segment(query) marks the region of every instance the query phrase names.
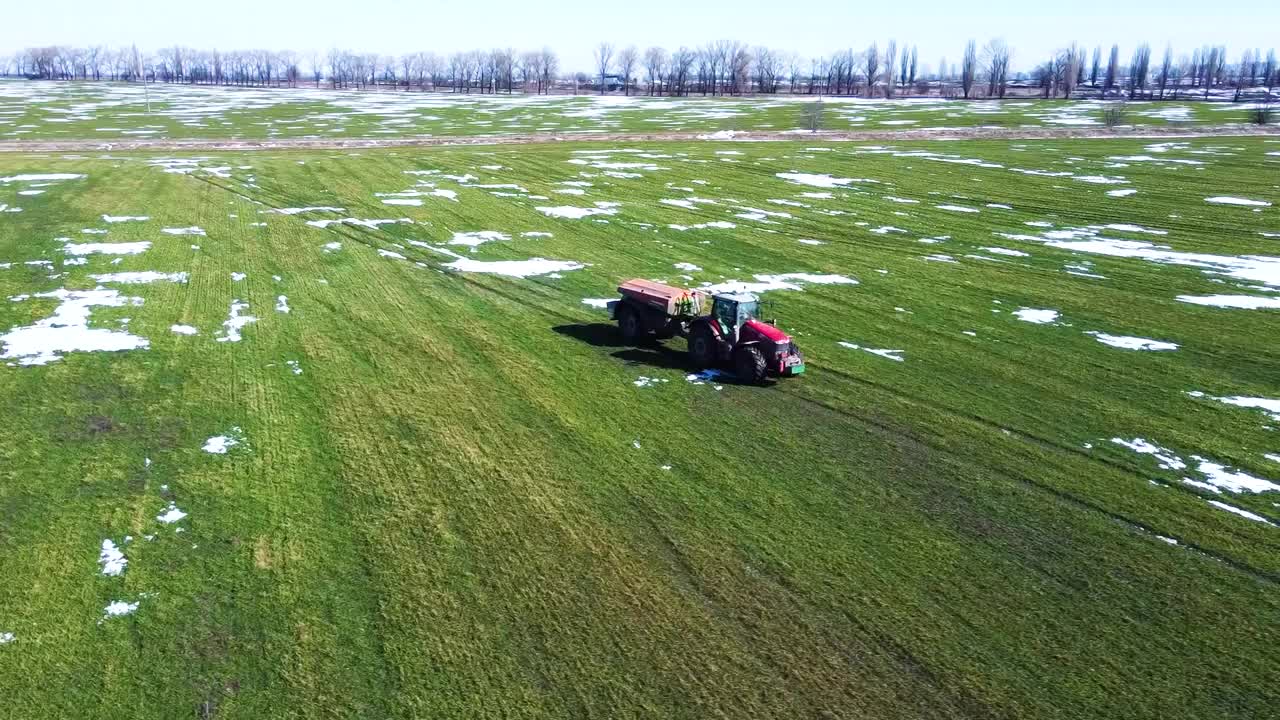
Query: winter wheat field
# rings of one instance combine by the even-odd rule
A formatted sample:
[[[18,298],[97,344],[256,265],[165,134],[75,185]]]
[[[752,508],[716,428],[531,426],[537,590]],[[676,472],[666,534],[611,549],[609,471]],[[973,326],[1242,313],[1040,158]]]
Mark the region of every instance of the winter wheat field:
[[[424,94],[397,106],[354,93],[188,91],[182,108],[146,114],[129,87],[4,83],[0,190],[0,714],[9,717],[649,717],[653,718],[1264,717],[1276,709],[1280,640],[1280,136],[900,142],[579,142],[453,147],[174,152],[23,152],[15,137],[89,139],[146,131],[189,137],[270,134],[285,116],[312,129],[326,118],[357,137],[404,119],[416,132],[467,133],[493,111],[586,128],[743,112],[783,130],[800,121],[775,101],[464,100]],[[681,341],[623,347],[601,305],[630,277],[759,292],[808,356],[809,373],[762,388],[690,371]],[[1100,113],[1098,105],[934,103],[876,103],[868,119],[1052,115]],[[708,118],[688,131],[725,130]]]

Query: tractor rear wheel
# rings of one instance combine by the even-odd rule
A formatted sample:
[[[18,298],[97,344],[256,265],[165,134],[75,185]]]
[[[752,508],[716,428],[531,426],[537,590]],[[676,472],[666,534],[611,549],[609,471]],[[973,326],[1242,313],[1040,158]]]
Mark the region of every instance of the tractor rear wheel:
[[[767,378],[766,361],[760,350],[755,345],[747,345],[737,348],[734,354],[734,361],[735,373],[741,382],[752,384],[763,384]]]
[[[623,305],[617,309],[617,322],[623,341],[628,344],[632,344],[639,338],[640,332],[639,318],[634,310],[626,305]]]
[[[695,325],[688,342],[688,351],[693,364],[698,369],[705,369],[712,366],[715,362],[715,339],[710,329],[705,325]]]

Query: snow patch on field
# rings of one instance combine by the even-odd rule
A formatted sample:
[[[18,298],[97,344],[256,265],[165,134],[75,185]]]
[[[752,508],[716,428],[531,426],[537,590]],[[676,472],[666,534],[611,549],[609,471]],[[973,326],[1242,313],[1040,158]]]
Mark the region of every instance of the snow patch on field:
[[[1178,295],[1176,300],[1187,303],[1224,308],[1243,309],[1280,309],[1280,297],[1270,297],[1235,295],[1218,295],[1202,296]]]
[[[823,188],[839,188],[855,182],[876,182],[871,180],[850,178],[837,178],[827,174],[817,174],[790,172],[788,173],[775,173],[776,176],[792,183]]]
[[[727,293],[760,293],[779,290],[788,290],[797,291],[802,289],[798,283],[856,285],[859,281],[845,276],[832,274],[786,273],[777,275],[757,274],[753,276],[756,282],[744,282],[733,280],[716,284],[704,283],[699,289],[710,294]]]
[[[103,620],[113,617],[117,617],[132,614],[139,607],[139,602],[112,601],[104,609]]]
[[[1111,335],[1097,331],[1088,331],[1084,334],[1093,336],[1099,342],[1114,347],[1132,350],[1144,350],[1153,351],[1176,350],[1179,346],[1174,343],[1129,336],[1119,336]]]
[[[247,302],[235,298],[230,305],[228,319],[223,323],[224,331],[222,335],[215,338],[218,342],[238,342],[242,339],[241,330],[247,325],[256,321],[256,317],[241,314],[250,307]]]
[[[883,349],[871,348],[844,341],[837,341],[837,344],[850,349],[863,351],[898,362],[903,362],[904,358],[900,356],[905,350]]]
[[[198,329],[193,326],[181,324],[174,324],[169,327],[172,333],[183,335],[194,335],[198,334]]]
[[[1128,188],[1122,189],[1107,191],[1106,194],[1111,197],[1126,197],[1137,193],[1137,189]]]
[[[205,236],[206,234],[202,228],[195,226],[188,226],[190,227],[172,228],[163,228],[161,232],[171,235],[186,235]]]
[[[147,240],[137,242],[107,243],[90,243],[68,244],[63,247],[64,252],[76,256],[82,256],[92,254],[125,255],[133,255],[142,253],[151,247],[151,243]]]
[[[1214,197],[1205,198],[1205,202],[1213,204],[1219,204],[1243,206],[1270,207],[1270,202],[1241,198],[1226,196],[1216,196]]]
[[[615,301],[617,298],[583,298],[580,303],[599,309],[607,309],[609,303]]]
[[[119,576],[125,571],[128,561],[124,555],[111,539],[103,539],[99,557],[99,562],[102,567],[101,574],[108,576]]]
[[[1135,438],[1128,440],[1118,437],[1113,437],[1111,442],[1129,449],[1137,453],[1153,456],[1157,461],[1160,468],[1168,470],[1182,470],[1186,468],[1186,464],[1178,455],[1167,449],[1150,442],[1142,438]]]
[[[242,431],[240,427],[236,426],[231,429],[229,434],[225,435],[213,436],[207,439],[202,447],[205,452],[213,454],[226,454],[230,448],[240,444],[242,436]]]
[[[284,295],[278,295],[276,301],[275,310],[280,313],[287,314],[291,312],[291,310],[288,304],[288,298]]]
[[[1263,517],[1247,510],[1218,501],[1214,500],[1208,500],[1207,502],[1215,507],[1237,515],[1249,520],[1275,526],[1270,521]]]
[[[494,241],[504,241],[512,239],[510,235],[503,232],[488,230],[483,231],[465,232],[455,232],[448,244],[475,247],[487,242]]]
[[[149,216],[114,216],[106,214],[101,215],[103,222],[111,223],[138,222],[151,220]]]
[[[123,272],[89,275],[94,281],[101,283],[136,284],[146,284],[163,281],[181,283],[186,283],[188,279],[188,273],[184,272],[165,273],[156,271],[131,271]]]
[[[616,207],[620,204],[615,202],[597,202],[595,208],[587,208],[572,206],[539,206],[534,209],[550,217],[557,217],[571,219],[579,219],[590,216],[599,215],[613,215],[617,213]]]
[[[332,212],[336,213],[345,212],[345,208],[326,206],[311,206],[309,207],[275,208],[272,212],[285,215],[291,215],[308,212]]]
[[[1023,307],[1011,313],[1021,320],[1026,322],[1038,324],[1050,324],[1055,322],[1061,315],[1058,311],[1050,309],[1039,309]]]
[[[0,183],[25,182],[58,181],[86,178],[85,174],[61,173],[46,173],[44,174],[24,174],[5,177],[0,177]]]
[[[20,365],[42,365],[59,360],[67,352],[117,351],[148,348],[149,343],[147,339],[119,331],[87,327],[91,307],[118,307],[143,304],[141,298],[121,296],[118,291],[100,289],[80,291],[59,290],[37,294],[33,297],[52,298],[60,301],[52,316],[28,326],[17,327],[0,336],[4,351],[0,358],[17,360]]]

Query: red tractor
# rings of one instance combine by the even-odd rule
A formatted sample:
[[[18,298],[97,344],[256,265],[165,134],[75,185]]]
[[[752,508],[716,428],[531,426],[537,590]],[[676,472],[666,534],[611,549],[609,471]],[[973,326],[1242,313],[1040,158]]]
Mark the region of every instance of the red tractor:
[[[727,293],[713,295],[709,314],[703,314],[705,293],[677,288],[649,281],[629,280],[618,287],[622,299],[608,303],[625,342],[634,343],[649,332],[661,339],[682,335],[688,337],[688,351],[695,368],[731,366],[741,382],[760,384],[769,376],[793,376],[805,372],[803,355],[789,336],[773,325],[759,320],[759,301],[755,295],[748,293]]]

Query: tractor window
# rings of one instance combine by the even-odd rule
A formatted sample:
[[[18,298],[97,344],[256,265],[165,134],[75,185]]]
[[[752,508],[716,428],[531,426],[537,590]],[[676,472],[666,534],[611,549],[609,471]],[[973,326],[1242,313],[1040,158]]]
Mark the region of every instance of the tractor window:
[[[714,304],[714,313],[717,319],[725,329],[732,330],[738,326],[736,314],[737,312],[738,303],[732,301],[718,299]]]
[[[740,326],[751,318],[757,317],[759,313],[758,308],[758,302],[737,302],[736,325]]]

